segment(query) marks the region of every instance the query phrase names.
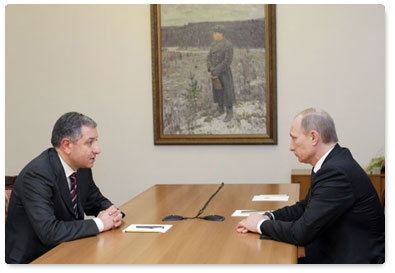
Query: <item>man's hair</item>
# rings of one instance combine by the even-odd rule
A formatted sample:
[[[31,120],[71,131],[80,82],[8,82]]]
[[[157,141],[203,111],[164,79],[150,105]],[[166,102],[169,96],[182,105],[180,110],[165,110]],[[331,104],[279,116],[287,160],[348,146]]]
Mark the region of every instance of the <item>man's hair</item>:
[[[224,36],[226,31],[226,30],[224,25],[220,25],[222,24],[218,25],[215,25],[212,29],[213,32],[222,33]]]
[[[82,136],[81,131],[81,127],[84,126],[95,128],[97,126],[96,122],[89,117],[77,112],[69,112],[62,115],[56,122],[53,128],[51,140],[53,147],[59,147],[61,143],[62,139],[66,138],[70,139],[73,143],[77,142]]]
[[[301,128],[304,134],[308,134],[312,130],[316,130],[320,135],[323,143],[327,143],[338,142],[338,139],[335,127],[334,121],[328,113],[322,109],[318,108],[310,108],[305,110],[297,115],[302,117],[301,124]]]

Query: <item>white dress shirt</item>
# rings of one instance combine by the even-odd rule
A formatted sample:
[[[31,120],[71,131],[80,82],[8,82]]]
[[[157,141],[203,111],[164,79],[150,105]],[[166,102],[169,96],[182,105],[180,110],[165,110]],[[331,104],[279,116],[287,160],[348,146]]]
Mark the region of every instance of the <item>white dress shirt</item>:
[[[66,176],[69,188],[69,190],[71,186],[70,175],[75,172],[62,158],[58,152],[58,155],[60,159],[62,165]],[[92,219],[95,221],[95,222],[100,233],[101,232],[104,230],[104,225],[101,219],[100,219],[96,217]]]

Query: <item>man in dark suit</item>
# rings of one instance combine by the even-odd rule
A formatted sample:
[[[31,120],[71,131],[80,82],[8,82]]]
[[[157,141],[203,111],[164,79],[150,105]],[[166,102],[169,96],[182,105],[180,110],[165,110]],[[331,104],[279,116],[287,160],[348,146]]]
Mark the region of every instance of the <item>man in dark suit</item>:
[[[339,145],[333,120],[326,112],[320,109],[307,109],[296,116],[290,130],[291,142],[290,149],[297,157],[300,162],[313,165],[311,180],[311,186],[305,199],[292,206],[287,206],[264,215],[258,214],[252,214],[247,218],[240,221],[236,228],[238,232],[244,233],[248,231],[262,233],[261,237],[298,245],[299,263],[384,263],[385,257],[385,222],[384,213],[376,192],[368,176],[353,158],[349,150]]]
[[[107,198],[103,196],[93,180],[91,169],[100,150],[97,142],[98,136],[95,121],[81,113],[71,112],[63,115],[58,119],[53,128],[51,140],[53,147],[46,150],[28,164],[21,172],[14,183],[13,192],[11,196],[5,230],[5,262],[10,263],[29,263],[55,246],[63,242],[97,234],[102,231],[117,228],[122,224],[122,213]],[[76,172],[76,189],[72,186],[75,179],[68,177]],[[91,219],[84,220],[84,213],[96,217]]]

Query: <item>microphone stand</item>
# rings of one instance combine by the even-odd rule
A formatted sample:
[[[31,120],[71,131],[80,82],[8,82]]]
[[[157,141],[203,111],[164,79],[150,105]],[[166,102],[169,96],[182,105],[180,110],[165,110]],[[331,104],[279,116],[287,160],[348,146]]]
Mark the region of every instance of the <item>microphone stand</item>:
[[[218,189],[213,193],[204,205],[199,211],[196,216],[192,217],[186,217],[178,215],[169,215],[163,218],[162,221],[175,221],[187,219],[195,219],[197,218],[206,220],[217,221],[224,221],[225,217],[218,215],[214,215],[200,216],[204,211],[210,202],[222,188],[224,186],[224,182],[222,182]]]

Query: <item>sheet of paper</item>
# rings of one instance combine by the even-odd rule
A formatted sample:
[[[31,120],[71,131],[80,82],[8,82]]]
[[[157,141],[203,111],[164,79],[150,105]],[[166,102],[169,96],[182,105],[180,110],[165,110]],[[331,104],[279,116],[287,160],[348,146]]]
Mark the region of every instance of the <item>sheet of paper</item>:
[[[288,201],[289,197],[289,195],[285,194],[265,194],[261,195],[255,195],[252,200],[253,201]]]
[[[123,232],[129,233],[130,232],[134,232],[153,233],[164,233],[168,231],[172,226],[172,225],[151,224],[132,224],[127,227],[128,228],[123,229]]]
[[[266,212],[271,212],[268,210],[235,210],[235,211],[232,215],[232,217],[246,217],[250,215],[250,213],[255,213],[264,214]]]

